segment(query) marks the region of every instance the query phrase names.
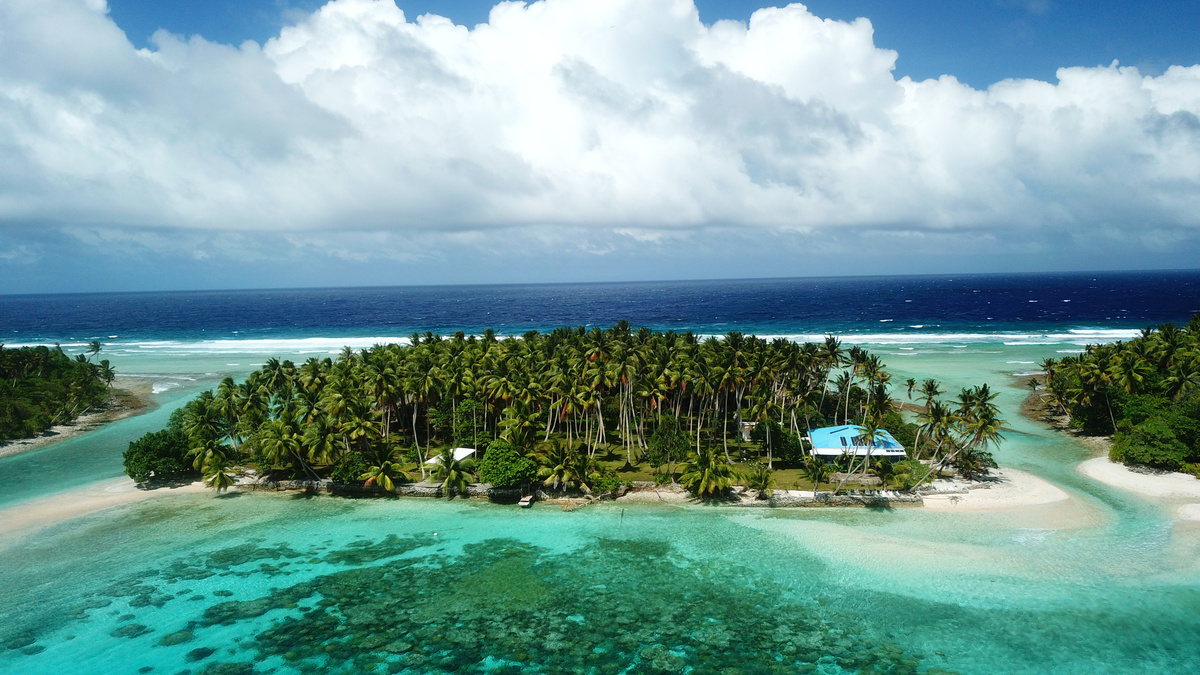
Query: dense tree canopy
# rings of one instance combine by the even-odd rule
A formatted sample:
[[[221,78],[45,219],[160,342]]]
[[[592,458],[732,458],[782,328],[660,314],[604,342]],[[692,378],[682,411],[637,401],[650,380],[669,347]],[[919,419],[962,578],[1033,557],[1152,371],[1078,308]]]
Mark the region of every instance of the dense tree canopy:
[[[608,329],[562,328],[500,339],[489,329],[480,336],[412,335],[409,345],[380,345],[357,352],[347,348],[335,359],[312,358],[302,364],[272,359],[240,385],[229,379],[185,405],[183,426],[194,466],[208,474],[230,461],[252,464],[268,473],[297,477],[348,476],[347,466],[366,467],[361,479],[380,486],[402,459],[427,478],[426,460],[453,445],[481,446],[499,438],[520,457],[538,451],[539,475],[550,485],[613,486],[615,478],[598,465],[598,454],[619,453],[629,466],[650,456],[673,466],[702,456],[724,467],[743,459],[742,422],[765,425],[775,436],[760,449],[768,466],[779,452],[795,456],[802,430],[830,423],[860,420],[898,420],[889,393],[890,377],[879,358],[857,347],[844,348],[833,336],[821,344],[762,339],[737,333],[703,339],[691,333],[656,332],[622,322]],[[948,423],[921,440],[915,454],[951,453],[969,433]],[[487,450],[481,458],[480,471],[526,476],[529,467],[491,466]],[[978,445],[994,437],[985,433],[971,442]]]
[[[123,455],[123,461],[126,474],[139,483],[169,481],[195,477],[197,473],[186,456],[188,451],[187,440],[181,430],[171,428],[146,434],[141,438],[130,443],[128,450]]]
[[[1059,410],[1069,415],[1074,425],[1091,434],[1114,434],[1111,459],[1132,464],[1141,464],[1167,469],[1200,472],[1200,317],[1198,313],[1183,330],[1171,323],[1143,330],[1140,337],[1128,341],[1087,347],[1084,353],[1059,360],[1049,359],[1042,363],[1050,399]]]
[[[14,349],[0,347],[0,444],[13,439],[33,437],[57,424],[69,423],[88,410],[102,405],[109,399],[109,386],[116,375],[106,359],[93,364],[91,358],[100,352],[101,345],[95,341],[86,353],[72,358],[59,347],[25,347]]]

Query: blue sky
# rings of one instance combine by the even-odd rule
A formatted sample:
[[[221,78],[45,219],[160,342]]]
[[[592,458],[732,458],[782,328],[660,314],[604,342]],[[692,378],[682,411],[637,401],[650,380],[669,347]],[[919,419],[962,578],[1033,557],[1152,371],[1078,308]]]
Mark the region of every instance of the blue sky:
[[[980,89],[1005,78],[1052,79],[1058,67],[1106,65],[1115,59],[1154,75],[1171,65],[1200,63],[1200,3],[1175,0],[1146,3],[1118,2],[1114,0],[814,0],[803,4],[820,17],[847,20],[865,16],[873,21],[876,45],[899,51],[896,73],[922,79],[949,73]],[[282,25],[325,4],[317,0],[110,0],[111,15],[135,44],[144,46],[151,34],[160,28],[235,44],[248,39],[262,42],[278,34]],[[487,0],[401,0],[396,3],[411,19],[423,13],[440,14],[468,26],[486,22],[493,3]],[[709,23],[723,19],[748,21],[752,12],[770,3],[753,0],[696,0],[702,21]]]
[[[8,159],[0,171],[0,293],[148,289],[605,280],[897,273],[1200,267],[1200,4],[1194,2],[813,0],[804,7],[760,11],[761,2],[706,0],[688,0],[548,0],[535,6],[508,5],[488,22],[493,3],[470,0],[434,2],[390,2],[287,0],[7,0],[0,8],[0,147]]]

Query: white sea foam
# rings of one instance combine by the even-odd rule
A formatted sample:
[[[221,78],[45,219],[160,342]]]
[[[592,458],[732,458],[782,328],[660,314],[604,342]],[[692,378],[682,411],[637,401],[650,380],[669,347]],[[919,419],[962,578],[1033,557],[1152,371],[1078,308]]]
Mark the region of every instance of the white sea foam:
[[[757,336],[768,341],[781,338],[796,342],[823,342],[826,336],[832,334],[844,343],[878,345],[971,344],[993,344],[1002,343],[1009,346],[1077,345],[1081,346],[1118,340],[1126,340],[1141,334],[1136,330],[1102,330],[1080,329],[1053,333],[976,332],[970,333],[903,332],[885,333],[762,334]],[[724,336],[716,335],[719,340]]]
[[[106,350],[113,353],[135,353],[142,354],[157,353],[165,355],[224,355],[257,354],[287,356],[306,355],[337,355],[346,345],[355,350],[368,348],[380,344],[409,344],[409,339],[402,337],[350,337],[279,338],[271,339],[227,339],[188,341],[180,340],[144,341],[106,345]],[[238,363],[230,363],[226,365],[241,365]]]
[[[64,349],[64,351],[70,351],[77,348],[85,348],[89,346],[88,343],[78,342],[54,342],[40,342],[4,343],[5,348],[40,347],[38,346],[54,347],[56,344]]]
[[[302,338],[239,338],[194,340],[144,340],[114,341],[104,345],[105,352],[111,354],[165,355],[226,355],[257,354],[283,357],[337,355],[346,345],[356,350],[380,344],[410,344],[407,337],[379,336],[358,336],[332,337],[318,336]],[[924,323],[908,327],[916,330],[909,332],[834,333],[843,343],[879,346],[902,346],[925,345],[962,349],[970,345],[1003,343],[1008,346],[1037,346],[1058,345],[1083,347],[1087,345],[1135,338],[1141,333],[1137,330],[1123,329],[1073,329],[1052,333],[981,332],[936,332],[923,329]],[[758,335],[766,341],[780,338],[795,342],[821,343],[829,333],[783,333]],[[54,346],[54,341],[31,341],[6,345],[10,347]],[[88,342],[64,342],[60,345],[67,351],[82,350],[88,346]],[[1061,353],[1078,353],[1076,348]],[[713,336],[722,340],[722,334]]]

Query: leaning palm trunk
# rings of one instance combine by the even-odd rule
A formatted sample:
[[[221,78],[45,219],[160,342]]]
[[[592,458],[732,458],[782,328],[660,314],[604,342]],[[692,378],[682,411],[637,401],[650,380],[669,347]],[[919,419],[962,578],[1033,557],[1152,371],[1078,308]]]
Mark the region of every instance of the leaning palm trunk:
[[[414,399],[413,406],[413,416],[412,423],[414,444],[417,448],[420,467],[422,475],[422,480],[426,480],[428,476],[425,466],[426,453],[422,451],[417,436],[417,418],[418,414],[416,401]]]

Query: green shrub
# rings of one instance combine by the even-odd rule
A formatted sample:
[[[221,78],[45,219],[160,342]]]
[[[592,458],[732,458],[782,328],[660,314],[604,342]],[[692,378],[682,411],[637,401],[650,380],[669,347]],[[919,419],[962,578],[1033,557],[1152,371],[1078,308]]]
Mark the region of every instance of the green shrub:
[[[131,442],[123,456],[125,471],[129,477],[139,483],[175,480],[200,476],[186,457],[188,448],[186,438],[182,432],[174,429],[166,429],[156,432],[148,433],[138,440]]]
[[[365,460],[357,453],[352,452],[345,455],[332,471],[331,478],[334,483],[347,484],[360,484],[364,481],[360,477],[367,472],[370,468]]]
[[[605,468],[593,477],[591,484],[593,494],[609,494],[614,492],[620,488],[622,484],[615,471],[610,468]]]
[[[1114,436],[1114,440],[1110,453],[1111,460],[1128,464],[1140,464],[1170,470],[1178,470],[1192,453],[1187,444],[1180,440],[1171,424],[1163,416],[1153,416],[1125,431],[1120,431]]]
[[[929,467],[917,460],[907,459],[896,462],[892,465],[891,484],[901,490],[909,490],[916,486],[918,482],[930,475]]]
[[[481,481],[490,484],[494,487],[513,487],[531,483],[537,479],[537,464],[525,456],[509,442],[504,440],[495,440],[488,447],[478,466],[478,474]]]

